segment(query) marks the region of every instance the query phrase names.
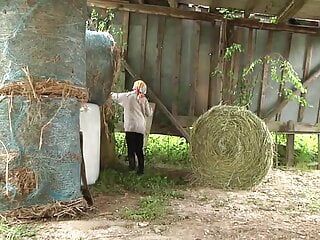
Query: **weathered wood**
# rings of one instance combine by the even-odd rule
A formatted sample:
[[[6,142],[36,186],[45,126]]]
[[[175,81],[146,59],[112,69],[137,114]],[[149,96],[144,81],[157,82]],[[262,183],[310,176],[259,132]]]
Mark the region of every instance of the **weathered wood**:
[[[320,124],[310,124],[306,123],[294,122],[294,129],[288,130],[287,126],[287,122],[279,121],[271,121],[266,123],[269,130],[273,132],[290,133],[320,133]],[[176,118],[183,128],[187,128],[192,126],[193,124],[197,119],[197,117],[193,116],[183,116],[179,115],[181,116],[176,116]]]
[[[218,79],[214,74],[215,71],[218,66],[219,52],[218,45],[219,47],[219,39],[217,42],[216,36],[216,32],[217,31],[213,31],[211,43],[210,58],[210,72],[208,90],[209,88],[208,95],[208,104],[207,108],[209,109],[211,106],[220,104],[221,98],[221,91],[217,83]],[[216,26],[215,27],[215,23],[212,23],[212,28],[215,30]],[[217,50],[216,48],[217,45]]]
[[[292,167],[294,163],[294,139],[295,135],[293,134],[287,134],[286,137],[287,138],[286,145],[286,163],[287,167]],[[288,131],[290,131],[294,130],[294,123],[292,121],[288,121],[287,126]]]
[[[292,39],[293,35],[292,33],[288,33],[287,38],[287,43],[285,51],[283,56],[286,60],[290,60],[289,59],[292,43]],[[279,84],[278,97],[277,104],[279,104],[282,100],[281,94],[284,88],[284,84],[282,83]],[[275,117],[276,121],[279,121],[281,117],[281,111],[279,111],[276,115]],[[281,73],[281,78],[283,81],[284,74],[283,70]]]
[[[160,17],[158,20],[158,27],[157,44],[156,55],[157,53],[156,64],[157,87],[155,90],[157,94],[161,95],[162,84],[161,79],[162,58],[163,49],[164,37],[166,21],[166,18],[164,17]]]
[[[176,8],[167,7],[151,5],[141,4],[132,4],[124,2],[119,1],[103,0],[88,0],[88,5],[107,9],[112,9],[131,12],[150,14],[166,16],[185,19],[207,21],[211,22],[224,20],[223,16],[219,14],[208,13],[202,12],[189,11]],[[313,34],[319,34],[319,27],[293,26],[285,24],[280,24],[262,23],[254,19],[236,19],[234,20],[229,20],[230,23],[236,26],[246,27],[251,28],[264,30],[285,31],[300,33]]]
[[[283,97],[282,97],[281,101],[267,114],[264,118],[265,121],[269,121],[279,112],[288,104],[289,100]],[[320,68],[315,72],[311,75],[311,76],[307,78],[303,84],[303,86],[307,88],[311,83],[320,77]],[[300,94],[300,91],[296,89],[293,92],[293,94]]]
[[[223,88],[222,95],[223,103],[226,104],[231,104],[232,98],[232,73],[233,75],[232,68],[232,64],[233,58],[231,61],[224,58],[224,53],[222,57],[223,61]],[[234,43],[234,26],[230,25],[228,21],[225,21],[224,40],[224,41],[223,45],[225,49],[224,50],[229,47]]]
[[[190,141],[190,137],[189,135],[186,131],[167,108],[161,101],[157,96],[152,90],[149,86],[148,90],[150,98],[160,109],[166,116],[171,122],[179,131],[182,135],[184,137],[185,137],[188,142]],[[126,61],[124,59],[123,64],[125,68],[132,77],[134,79],[141,79],[132,69]]]
[[[178,7],[178,3],[177,0],[168,0],[168,2],[169,6],[173,8],[177,8]]]
[[[148,15],[144,15],[142,21],[142,28],[141,45],[141,60],[140,71],[142,75],[143,77],[145,73],[145,66],[146,56],[146,52],[147,38],[148,20]]]
[[[223,58],[225,50],[226,43],[225,39],[226,33],[226,26],[227,22],[225,21],[220,23],[219,40],[218,51],[218,55],[217,70],[224,72],[224,62]],[[223,76],[219,76],[221,75],[219,73],[215,78],[216,85],[214,103],[216,105],[221,104],[223,100],[222,95],[223,97]]]
[[[258,116],[260,116],[264,109],[264,105],[266,101],[266,90],[268,82],[270,67],[268,63],[264,59],[262,74],[262,79],[260,91],[258,107],[257,112]],[[272,46],[273,32],[269,30],[268,35],[267,42],[265,51],[265,55],[269,55],[270,54],[272,50]]]
[[[255,35],[256,30],[250,29],[249,28],[248,37],[248,42],[247,49],[248,47],[247,54],[247,65],[251,64],[254,60],[254,54],[256,38],[256,33]],[[244,82],[244,84],[251,84],[252,80],[252,76],[250,74],[247,78],[247,82]]]
[[[303,72],[303,81],[306,79],[309,74],[310,70],[310,66],[312,58],[312,51],[313,47],[312,40],[310,36],[308,36],[307,39],[307,44],[305,57],[304,61]],[[303,119],[304,118],[305,106],[303,106],[300,102],[299,106],[298,117],[298,122],[301,122]],[[305,98],[306,94],[302,92],[301,97],[304,98]]]
[[[128,44],[129,28],[130,18],[130,14],[128,12],[124,12],[123,14],[122,27],[123,31],[122,36],[122,46],[123,56],[126,57],[127,57]]]
[[[179,115],[178,110],[179,88],[180,73],[181,65],[182,37],[182,24],[181,20],[178,20],[178,26],[176,30],[177,34],[176,37],[176,51],[175,68],[173,78],[172,80],[173,84],[173,96],[174,94],[172,105],[172,114],[175,116]]]
[[[238,82],[240,78],[240,59],[242,59],[243,53],[238,52],[238,53],[235,54],[232,60],[232,66],[231,68],[233,73],[233,77],[231,83],[231,87],[232,93],[231,98],[231,102],[234,103],[236,99],[236,92],[238,84]],[[237,28],[235,31],[235,43],[241,44],[242,43],[243,35],[243,29],[241,28]]]
[[[285,31],[294,33],[313,34],[318,34],[319,36],[319,28],[317,27],[298,26],[294,26],[285,24],[278,23],[280,24],[267,23],[264,23],[256,21],[249,19],[236,19],[234,20],[230,20],[231,24],[237,26],[250,28],[262,30],[283,31]]]
[[[192,77],[190,85],[190,98],[189,115],[194,117],[195,113],[196,96],[197,86],[198,77],[199,65],[199,55],[200,39],[201,23],[198,21],[196,21],[194,25],[194,49],[193,66],[191,75]]]
[[[281,11],[278,17],[278,22],[283,22],[287,20],[289,18],[295,15],[303,6],[306,2],[308,0],[291,0],[287,6],[282,10]]]
[[[87,182],[86,171],[85,163],[84,159],[83,150],[83,134],[84,133],[80,132],[80,141],[81,159],[81,165],[80,172],[82,184],[81,189],[82,194],[88,205],[89,206],[93,206],[93,198],[90,192],[89,187]]]
[[[223,20],[223,15],[209,13],[189,11],[183,10],[176,8],[162,6],[142,4],[143,5],[137,4],[133,4],[121,1],[103,0],[88,0],[88,5],[97,7],[102,8],[112,9],[131,12],[142,13],[148,14],[159,15],[178,18],[194,20],[211,21]]]

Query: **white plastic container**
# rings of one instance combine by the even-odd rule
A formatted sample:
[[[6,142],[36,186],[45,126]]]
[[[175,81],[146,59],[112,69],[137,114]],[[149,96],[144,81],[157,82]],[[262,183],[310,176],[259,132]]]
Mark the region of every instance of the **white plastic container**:
[[[100,134],[101,129],[100,114],[100,110],[98,105],[89,103],[80,109],[80,130],[83,136],[83,152],[86,171],[86,177],[89,186],[95,183],[99,176],[100,166]]]

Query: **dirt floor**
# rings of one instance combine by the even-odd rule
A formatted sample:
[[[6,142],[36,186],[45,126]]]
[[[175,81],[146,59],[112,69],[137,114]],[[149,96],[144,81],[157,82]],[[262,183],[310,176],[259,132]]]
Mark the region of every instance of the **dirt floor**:
[[[184,192],[186,198],[170,201],[170,213],[164,221],[148,222],[138,222],[122,220],[119,216],[119,212],[123,207],[137,204],[140,196],[127,193],[120,196],[100,196],[95,199],[99,212],[87,219],[68,221],[40,223],[41,229],[36,239],[116,239],[158,240],[171,239],[191,240],[210,239],[320,239],[320,171],[306,172],[273,170],[259,187],[253,191],[229,192],[205,188],[201,189],[189,189]]]

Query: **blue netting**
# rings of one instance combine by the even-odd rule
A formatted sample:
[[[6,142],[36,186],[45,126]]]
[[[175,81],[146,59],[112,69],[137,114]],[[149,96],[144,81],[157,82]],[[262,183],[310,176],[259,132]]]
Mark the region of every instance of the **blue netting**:
[[[7,97],[0,102],[0,139],[2,143],[0,145],[0,153],[1,157],[0,164],[0,210],[33,204],[43,204],[48,202],[72,200],[81,197],[80,186],[80,165],[81,157],[79,133],[79,104],[77,100],[73,99],[64,100],[58,99],[46,99],[38,103],[37,102],[31,103],[23,97],[17,97],[11,102]],[[25,175],[25,169],[34,174]],[[7,160],[10,159],[7,170]],[[18,182],[23,179],[25,182]],[[25,187],[24,184],[30,184]],[[26,176],[19,176],[23,174]]]
[[[86,0],[32,0],[28,1],[24,0],[0,0],[0,82],[5,83],[19,81],[25,79],[25,73],[21,70],[23,66],[28,66],[32,76],[46,79],[50,78],[62,81],[69,81],[77,85],[85,86],[86,77],[84,68],[85,64],[85,37]]]
[[[87,70],[87,86],[89,93],[89,102],[94,103],[99,105],[103,105],[107,99],[110,93],[113,82],[114,75],[115,69],[115,61],[117,57],[114,50],[115,43],[112,36],[108,32],[104,32],[86,31],[86,54],[87,64],[86,62]]]
[[[81,156],[79,134],[79,113],[80,105],[78,101],[72,98],[64,100],[56,98],[43,98],[39,101],[28,99],[19,95],[21,90],[14,90],[14,97],[4,97],[0,102],[0,211],[8,209],[36,204],[44,204],[55,201],[67,201],[81,197],[80,186],[80,166]],[[10,83],[23,82],[27,80],[26,75],[22,68],[28,66],[31,79],[38,81],[50,80],[68,82],[72,85],[85,86],[86,79],[85,58],[85,36],[86,0],[0,0],[0,87]],[[64,90],[60,88],[61,94]]]

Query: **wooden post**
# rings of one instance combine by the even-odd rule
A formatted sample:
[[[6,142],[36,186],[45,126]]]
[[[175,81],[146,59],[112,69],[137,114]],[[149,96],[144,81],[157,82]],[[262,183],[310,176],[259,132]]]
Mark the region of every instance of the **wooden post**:
[[[287,124],[287,131],[289,132],[286,136],[287,139],[286,144],[286,157],[287,167],[292,167],[294,164],[294,139],[295,135],[291,133],[290,132],[294,130],[294,124],[292,120],[289,120]]]

